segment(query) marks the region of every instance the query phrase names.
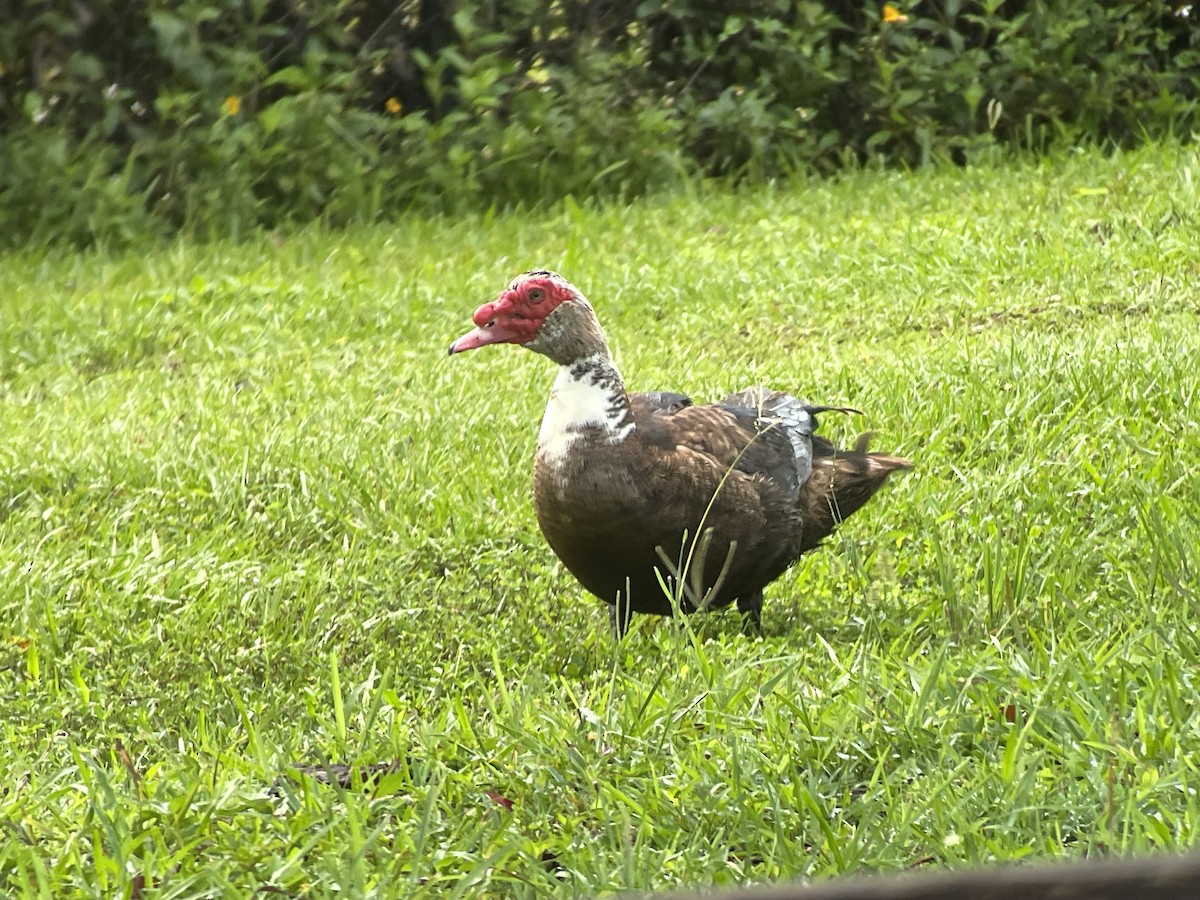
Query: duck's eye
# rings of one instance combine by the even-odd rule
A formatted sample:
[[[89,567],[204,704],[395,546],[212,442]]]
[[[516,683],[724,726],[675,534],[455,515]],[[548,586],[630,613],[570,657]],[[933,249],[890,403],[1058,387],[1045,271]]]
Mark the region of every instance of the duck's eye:
[[[529,302],[536,304],[542,302],[545,296],[544,290],[540,288],[531,288],[528,294]]]

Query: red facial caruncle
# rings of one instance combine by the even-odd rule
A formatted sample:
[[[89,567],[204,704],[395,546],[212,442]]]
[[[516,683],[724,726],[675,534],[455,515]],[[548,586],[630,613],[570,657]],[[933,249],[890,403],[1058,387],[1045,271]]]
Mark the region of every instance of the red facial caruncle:
[[[477,327],[452,343],[449,352],[453,354],[495,343],[526,344],[533,340],[546,317],[563,302],[573,298],[570,289],[549,272],[539,270],[521,276],[494,301],[482,305],[474,312],[473,321]]]

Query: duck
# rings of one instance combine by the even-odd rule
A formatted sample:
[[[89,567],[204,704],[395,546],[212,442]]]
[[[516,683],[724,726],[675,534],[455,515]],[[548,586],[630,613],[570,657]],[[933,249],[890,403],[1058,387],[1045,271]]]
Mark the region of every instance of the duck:
[[[608,604],[611,632],[621,639],[635,614],[667,616],[713,610],[736,604],[748,629],[761,632],[764,588],[819,545],[881,489],[891,474],[913,468],[906,457],[869,451],[869,433],[846,449],[817,434],[819,414],[859,412],[849,407],[809,404],[790,394],[760,386],[743,388],[714,403],[697,404],[686,394],[672,391],[628,392],[594,308],[571,281],[546,268],[521,273],[473,315],[474,328],[450,344],[451,356],[493,344],[514,344],[544,356],[558,366],[537,438],[532,486],[538,526],[555,555],[586,590]]]

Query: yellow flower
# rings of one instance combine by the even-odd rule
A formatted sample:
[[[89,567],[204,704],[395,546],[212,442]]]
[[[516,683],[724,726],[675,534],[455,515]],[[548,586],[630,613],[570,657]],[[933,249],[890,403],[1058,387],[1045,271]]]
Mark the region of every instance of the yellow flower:
[[[908,21],[908,17],[900,12],[897,7],[889,3],[883,5],[882,10],[882,21],[886,23],[903,23]]]
[[[226,115],[235,116],[239,114],[241,110],[241,100],[239,96],[235,95],[230,95],[223,101],[223,109]]]
[[[394,97],[389,97],[385,103],[385,107],[388,113],[395,115],[400,113],[402,109],[402,105],[398,99]]]

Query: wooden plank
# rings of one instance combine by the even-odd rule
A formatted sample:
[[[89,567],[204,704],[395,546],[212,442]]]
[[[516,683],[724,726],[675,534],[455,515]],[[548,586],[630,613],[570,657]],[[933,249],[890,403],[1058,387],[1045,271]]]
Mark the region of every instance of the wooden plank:
[[[1200,853],[1183,856],[1159,856],[1122,860],[1101,860],[1042,865],[1010,865],[967,871],[831,879],[808,884],[796,883],[713,892],[678,892],[658,896],[657,900],[1015,900],[1200,900]]]

